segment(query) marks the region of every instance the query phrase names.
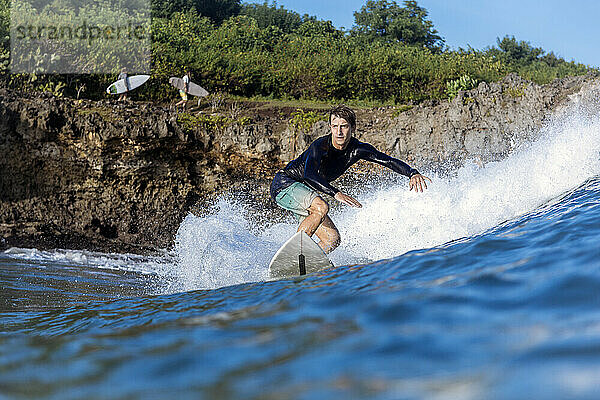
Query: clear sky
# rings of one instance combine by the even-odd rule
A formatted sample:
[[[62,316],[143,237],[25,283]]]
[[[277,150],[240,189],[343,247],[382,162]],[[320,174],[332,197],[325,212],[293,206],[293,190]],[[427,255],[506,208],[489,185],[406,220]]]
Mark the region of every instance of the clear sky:
[[[429,18],[448,46],[454,48],[471,46],[477,50],[496,45],[496,39],[509,35],[528,42],[535,47],[542,47],[545,51],[554,53],[568,61],[574,61],[596,67],[600,67],[600,1],[596,0],[431,0],[417,0],[418,5],[429,11]],[[354,21],[354,12],[359,10],[367,0],[277,0],[278,6],[304,14],[315,15],[320,19],[331,20],[336,27],[352,28]],[[249,3],[264,3],[260,0],[242,0]],[[402,6],[403,0],[395,0]]]

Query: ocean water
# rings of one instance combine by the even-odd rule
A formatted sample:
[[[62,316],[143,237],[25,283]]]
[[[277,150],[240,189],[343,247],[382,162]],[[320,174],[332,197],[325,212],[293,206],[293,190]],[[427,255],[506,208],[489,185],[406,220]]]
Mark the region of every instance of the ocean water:
[[[336,267],[300,278],[268,281],[267,263],[279,246],[296,230],[292,219],[279,221],[268,213],[224,197],[206,216],[188,216],[181,224],[174,247],[151,256],[64,250],[10,249],[0,254],[0,399],[342,399],[596,399],[600,390],[600,118],[597,113],[576,107],[550,121],[531,143],[515,143],[513,153],[503,161],[482,165],[468,164],[447,177],[429,173],[434,180],[426,193],[409,192],[404,177],[352,189],[364,208],[333,207],[332,217],[342,233],[343,243],[331,256]]]

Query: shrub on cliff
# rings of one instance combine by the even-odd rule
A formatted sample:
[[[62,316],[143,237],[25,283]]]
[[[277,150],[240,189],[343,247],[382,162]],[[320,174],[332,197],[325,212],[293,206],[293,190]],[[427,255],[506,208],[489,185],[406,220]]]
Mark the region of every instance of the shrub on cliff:
[[[296,31],[308,18],[317,19],[314,17],[302,16],[296,12],[284,9],[283,6],[278,7],[275,1],[271,5],[266,1],[261,4],[243,4],[241,9],[240,14],[252,17],[257,23],[259,27],[264,28],[272,26],[279,28],[282,32],[289,33]]]
[[[0,0],[0,74],[4,74],[8,70],[10,55],[10,6],[11,0]]]
[[[210,19],[216,23],[220,23],[230,17],[239,14],[241,7],[240,0],[151,0],[153,18],[170,18],[175,12],[186,12],[192,10]]]
[[[473,82],[496,81],[512,71],[540,83],[548,82],[553,78],[585,73],[588,69],[584,66],[548,56],[524,42],[499,40],[496,47],[480,51],[475,49],[441,50],[443,42],[427,18],[427,12],[414,1],[404,1],[404,8],[391,1],[369,1],[357,15],[357,28],[350,33],[335,28],[331,23],[283,9],[275,4],[244,4],[240,15],[232,17],[218,25],[192,11],[174,13],[170,19],[159,18],[153,21],[153,75],[161,79],[182,73],[184,68],[190,68],[196,81],[211,91],[220,91],[247,97],[256,96],[334,101],[349,100],[400,103],[448,97],[448,87],[467,75]],[[376,23],[365,20],[370,9],[381,8],[397,20],[388,22],[392,27],[374,41]],[[166,82],[160,85],[150,82],[146,90],[150,98],[163,98],[173,92]],[[392,35],[404,31],[404,36]],[[412,29],[414,34],[405,33]]]
[[[584,74],[590,69],[584,65],[573,62],[568,62],[563,59],[558,57],[552,52],[547,54],[545,50],[531,46],[529,42],[523,41],[519,41],[513,36],[505,36],[503,39],[497,38],[497,47],[491,47],[485,52],[494,59],[505,65],[507,70],[511,72],[516,72],[523,77],[534,81],[538,83],[547,83],[554,79],[570,75],[579,75]]]
[[[384,33],[378,31],[374,22],[362,21],[364,29],[356,29],[351,33],[336,29],[331,22],[297,14],[273,5],[244,5],[243,14],[230,17],[219,23],[198,11],[196,6],[186,11],[173,12],[168,18],[152,18],[152,79],[135,93],[135,97],[162,101],[176,97],[176,91],[168,83],[168,76],[182,76],[185,69],[191,70],[193,80],[213,92],[219,91],[240,96],[322,100],[331,102],[350,100],[402,104],[429,99],[446,98],[460,88],[471,86],[459,84],[461,77],[468,76],[472,82],[497,81],[510,72],[516,72],[538,83],[545,83],[554,78],[587,73],[589,69],[581,64],[571,63],[513,38],[499,40],[497,46],[484,50],[441,50],[442,41],[426,18],[427,14],[415,1],[406,1],[402,8],[392,1],[369,1],[358,15],[365,16],[370,6],[384,5],[398,21],[390,22]],[[21,75],[3,76],[14,86],[27,90],[62,87],[57,84],[63,81],[65,95],[82,94],[87,97],[98,98],[104,96],[104,88],[117,77],[110,75],[41,75],[36,77]],[[0,51],[0,69],[9,51],[8,32],[9,0],[0,0],[0,33],[5,32]],[[413,29],[413,34],[406,33],[409,28]]]

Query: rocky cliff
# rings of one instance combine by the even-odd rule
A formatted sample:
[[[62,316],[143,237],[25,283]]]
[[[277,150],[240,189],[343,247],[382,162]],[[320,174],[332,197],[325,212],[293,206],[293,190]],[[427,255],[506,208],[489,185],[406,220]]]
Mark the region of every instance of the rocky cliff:
[[[259,103],[247,103],[232,112],[211,113],[209,108],[193,108],[184,113],[151,104],[101,102],[28,96],[0,89],[0,247],[14,246],[80,248],[140,252],[169,247],[182,218],[193,209],[200,210],[222,191],[233,189],[251,194],[268,208],[268,185],[274,171],[299,154],[313,139],[328,132],[326,121],[316,122],[304,132],[289,121],[294,108],[275,108]],[[548,116],[568,103],[570,97],[596,82],[595,76],[566,78],[541,87],[512,75],[497,84],[482,83],[471,91],[461,93],[451,101],[429,102],[413,107],[392,107],[358,110],[357,137],[421,169],[452,169],[470,158],[483,163],[505,157],[517,142],[531,139]]]

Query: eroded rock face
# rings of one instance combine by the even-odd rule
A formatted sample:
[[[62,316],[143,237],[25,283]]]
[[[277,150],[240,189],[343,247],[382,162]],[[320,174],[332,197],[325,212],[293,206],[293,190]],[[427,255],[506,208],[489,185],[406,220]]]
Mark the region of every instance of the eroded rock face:
[[[310,132],[299,132],[287,123],[291,109],[268,113],[248,108],[244,122],[228,121],[215,124],[182,122],[181,115],[168,108],[147,104],[80,101],[50,97],[24,98],[13,92],[0,89],[0,246],[63,247],[137,252],[169,247],[182,218],[197,204],[207,204],[223,190],[239,189],[251,192],[256,201],[269,205],[268,186],[273,173],[299,154],[316,138],[329,132],[325,120],[314,124]],[[531,139],[551,112],[578,97],[582,86],[591,87],[597,83],[593,76],[562,79],[545,86],[538,86],[512,75],[501,82],[492,84],[481,83],[475,90],[461,93],[450,102],[428,102],[403,112],[390,108],[358,111],[357,137],[417,167],[434,169],[443,165],[458,166],[469,158],[483,162],[505,158],[516,142]]]
[[[432,102],[422,104],[402,113],[395,118],[385,119],[379,122],[368,122],[364,128],[364,138],[378,144],[380,148],[386,150],[399,158],[435,167],[440,164],[461,165],[467,158],[485,162],[504,158],[518,143],[533,139],[546,119],[558,107],[569,101],[569,96],[579,92],[584,83],[592,84],[597,80],[592,76],[566,78],[541,87],[512,74],[499,83],[480,83],[478,87],[470,91],[460,93],[450,102]],[[378,130],[380,135],[373,135]]]

